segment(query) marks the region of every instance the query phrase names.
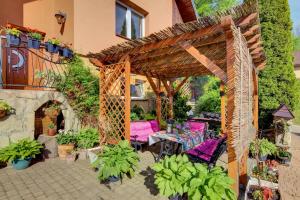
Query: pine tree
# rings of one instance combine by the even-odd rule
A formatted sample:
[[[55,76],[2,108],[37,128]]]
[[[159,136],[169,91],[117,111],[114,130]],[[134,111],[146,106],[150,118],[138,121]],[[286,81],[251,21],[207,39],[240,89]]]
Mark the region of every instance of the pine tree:
[[[260,16],[262,31],[263,44],[267,58],[267,64],[265,69],[259,74],[259,95],[260,123],[263,127],[268,127],[272,121],[272,111],[278,107],[283,102],[293,110],[299,101],[300,94],[299,93],[299,86],[294,73],[293,60],[293,49],[292,28],[292,24],[290,16],[290,10],[288,0],[259,0],[260,12]]]

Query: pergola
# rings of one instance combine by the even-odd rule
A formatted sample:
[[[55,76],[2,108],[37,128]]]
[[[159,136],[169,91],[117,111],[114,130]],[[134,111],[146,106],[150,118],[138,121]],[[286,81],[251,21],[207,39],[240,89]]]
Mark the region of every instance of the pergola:
[[[188,23],[178,24],[143,38],[116,45],[95,54],[89,54],[90,60],[100,69],[100,106],[99,127],[102,138],[109,143],[114,143],[122,139],[130,140],[130,74],[132,73],[146,76],[156,96],[156,105],[157,119],[161,120],[161,94],[165,88],[169,101],[169,117],[173,118],[173,95],[179,91],[189,77],[194,76],[214,75],[221,80],[221,121],[222,133],[227,134],[228,154],[228,173],[236,182],[233,186],[237,193],[239,181],[244,181],[247,174],[248,143],[253,139],[258,128],[258,82],[257,77],[259,70],[263,69],[266,61],[261,40],[257,1],[250,0],[239,6],[211,17],[207,17]],[[181,83],[174,87],[172,83],[180,78]]]

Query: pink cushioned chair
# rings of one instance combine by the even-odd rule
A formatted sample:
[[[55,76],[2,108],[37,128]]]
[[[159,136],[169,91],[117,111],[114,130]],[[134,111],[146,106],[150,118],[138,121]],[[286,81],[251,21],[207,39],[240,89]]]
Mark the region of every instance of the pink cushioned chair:
[[[190,121],[188,121],[186,122],[192,132],[197,132],[197,131],[201,133],[201,134],[205,134],[205,132],[207,128],[207,124],[204,122]]]
[[[141,146],[143,143],[147,143],[149,135],[153,134],[156,132],[160,131],[159,125],[157,121],[156,120],[152,120],[150,121],[139,121],[131,122],[130,125],[130,132],[131,142],[135,147],[137,150],[137,146]]]

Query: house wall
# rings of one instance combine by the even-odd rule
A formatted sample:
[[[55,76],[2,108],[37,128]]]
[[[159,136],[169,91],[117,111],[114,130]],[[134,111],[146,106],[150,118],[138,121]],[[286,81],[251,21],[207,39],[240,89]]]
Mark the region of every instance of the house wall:
[[[21,26],[23,26],[23,4],[29,2],[34,1],[36,0],[1,0],[0,3],[0,27],[5,26],[7,22],[15,24]]]
[[[295,66],[294,71],[296,75],[296,78],[299,79],[300,79],[300,66]]]
[[[9,140],[13,142],[23,138],[34,138],[35,122],[35,113],[41,106],[49,101],[55,100],[61,103],[61,107],[65,122],[65,130],[72,130],[77,131],[80,127],[80,123],[73,110],[70,106],[62,93],[51,91],[41,91],[19,90],[6,90],[0,89],[0,100],[4,100],[11,106],[15,109],[15,113],[8,116],[3,119],[0,119],[0,148],[9,144]]]
[[[46,40],[53,37],[57,38],[62,42],[66,44],[74,44],[74,0],[40,0],[24,4],[24,15],[23,22],[24,26],[39,30],[45,32],[46,32]],[[66,20],[64,28],[63,34],[60,33],[61,27],[57,22],[55,15],[59,10],[66,14]]]

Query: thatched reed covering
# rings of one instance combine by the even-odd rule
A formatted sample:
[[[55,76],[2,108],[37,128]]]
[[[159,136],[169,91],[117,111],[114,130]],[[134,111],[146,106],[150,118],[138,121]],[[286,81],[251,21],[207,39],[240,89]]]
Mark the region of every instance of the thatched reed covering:
[[[226,73],[226,45],[224,31],[221,24],[222,17],[230,15],[234,21],[235,25],[240,28],[246,40],[251,51],[251,56],[256,66],[258,66],[265,61],[265,56],[261,46],[257,2],[253,0],[250,0],[241,5],[224,12],[219,13],[213,16],[201,18],[199,20],[187,23],[178,24],[143,38],[122,43],[111,47],[104,50],[99,53],[91,53],[87,56],[91,58],[95,58],[105,64],[111,64],[116,63],[126,56],[130,56],[131,68],[132,73],[150,76],[163,79],[191,76],[199,76],[213,73],[199,62],[185,50],[182,47],[183,44],[187,43],[199,50],[199,52],[212,61]]]

